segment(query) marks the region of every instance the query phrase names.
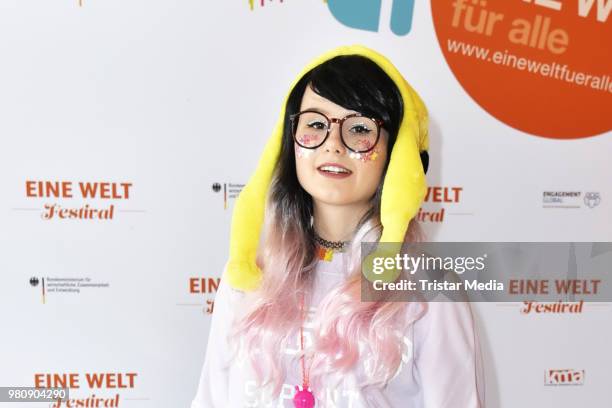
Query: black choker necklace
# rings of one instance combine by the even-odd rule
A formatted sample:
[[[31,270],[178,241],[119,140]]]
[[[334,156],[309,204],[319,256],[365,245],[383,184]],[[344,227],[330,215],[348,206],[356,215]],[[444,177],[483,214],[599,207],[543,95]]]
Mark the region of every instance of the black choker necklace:
[[[322,238],[315,232],[314,235],[315,241],[320,245],[325,248],[337,251],[344,251],[348,243],[348,241],[329,241]]]

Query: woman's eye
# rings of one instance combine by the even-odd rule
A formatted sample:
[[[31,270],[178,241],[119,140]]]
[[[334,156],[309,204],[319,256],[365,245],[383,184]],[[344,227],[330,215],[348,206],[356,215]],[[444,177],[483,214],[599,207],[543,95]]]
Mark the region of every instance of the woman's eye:
[[[355,125],[351,127],[350,131],[356,133],[368,133],[371,131],[367,126],[363,125]]]
[[[317,129],[323,129],[325,128],[325,124],[317,121],[318,122],[312,122],[308,123],[308,127],[314,128]]]

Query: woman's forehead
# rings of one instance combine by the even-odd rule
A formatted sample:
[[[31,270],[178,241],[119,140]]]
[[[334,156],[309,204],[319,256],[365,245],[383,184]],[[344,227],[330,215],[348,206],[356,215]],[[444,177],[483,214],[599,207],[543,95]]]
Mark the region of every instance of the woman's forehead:
[[[315,109],[329,116],[340,117],[348,115],[348,114],[357,113],[357,111],[347,109],[327,99],[313,91],[309,86],[307,86],[303,96],[300,108],[301,111],[309,109]]]

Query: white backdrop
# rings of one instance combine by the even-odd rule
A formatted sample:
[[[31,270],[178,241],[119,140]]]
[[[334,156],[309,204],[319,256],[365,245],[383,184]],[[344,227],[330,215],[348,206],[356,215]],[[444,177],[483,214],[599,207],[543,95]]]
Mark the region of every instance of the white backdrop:
[[[274,124],[289,83],[310,59],[332,47],[362,42],[388,56],[422,96],[431,114],[430,185],[448,193],[446,199],[433,191],[423,210],[445,212],[442,222],[423,221],[432,241],[612,241],[612,167],[609,117],[600,120],[606,130],[590,137],[563,139],[530,134],[491,115],[466,89],[447,63],[436,34],[431,6],[425,1],[416,2],[410,33],[398,35],[389,29],[392,1],[382,1],[378,32],[344,25],[329,9],[335,4],[314,0],[257,1],[251,6],[248,1],[86,0],[3,0],[0,4],[0,197],[0,271],[3,283],[1,306],[0,386],[59,385],[63,379],[72,387],[72,398],[119,398],[120,407],[186,407],[194,396],[203,361],[216,283],[228,255],[229,227],[235,197],[252,172]],[[586,304],[582,314],[521,314],[519,304],[477,304],[478,319],[485,350],[488,407],[603,407],[609,404],[612,331],[612,304]],[[584,371],[582,385],[546,386],[545,372],[556,369]],[[59,218],[58,208],[106,210],[106,219]],[[580,192],[549,209],[543,201],[544,192]],[[38,182],[65,183],[62,195],[44,190]],[[611,74],[609,55],[600,61],[601,74]],[[609,105],[597,109],[610,114],[610,93],[598,93]],[[94,197],[83,195],[80,186],[98,188]],[[524,89],[526,99],[538,89]],[[597,22],[608,31],[611,23]]]

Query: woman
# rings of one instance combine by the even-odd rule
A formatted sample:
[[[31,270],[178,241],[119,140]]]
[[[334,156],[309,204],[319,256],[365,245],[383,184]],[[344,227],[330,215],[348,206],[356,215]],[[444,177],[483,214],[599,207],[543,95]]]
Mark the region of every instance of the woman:
[[[241,193],[234,210],[229,258],[217,293],[204,365],[192,408],[233,407],[375,407],[481,408],[483,397],[478,343],[468,303],[418,302],[361,302],[361,242],[408,242],[420,240],[419,228],[413,218],[424,197],[427,162],[427,110],[418,95],[385,57],[366,47],[355,45],[333,49],[312,61],[294,81],[284,102],[279,122],[269,141],[257,169]]]

